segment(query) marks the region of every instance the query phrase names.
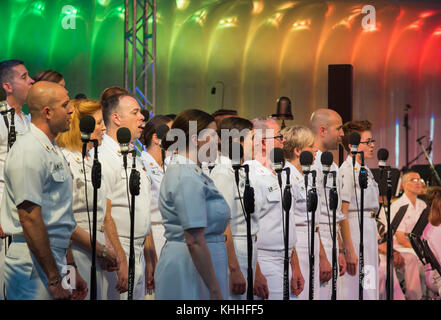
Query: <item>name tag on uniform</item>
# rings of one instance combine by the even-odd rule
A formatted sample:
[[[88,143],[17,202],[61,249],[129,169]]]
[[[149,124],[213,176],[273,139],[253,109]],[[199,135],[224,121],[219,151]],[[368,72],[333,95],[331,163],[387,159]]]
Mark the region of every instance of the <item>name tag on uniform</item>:
[[[279,189],[279,187],[278,183],[276,183],[274,184],[268,188],[269,192],[272,192]]]

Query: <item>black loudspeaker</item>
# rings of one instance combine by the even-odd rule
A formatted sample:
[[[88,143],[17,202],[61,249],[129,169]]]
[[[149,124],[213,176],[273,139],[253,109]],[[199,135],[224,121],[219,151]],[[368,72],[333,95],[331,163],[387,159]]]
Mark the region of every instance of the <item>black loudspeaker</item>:
[[[328,65],[328,107],[339,113],[344,123],[353,120],[353,66],[349,64],[337,64],[335,65]],[[343,149],[340,145],[339,152],[339,164],[341,165],[344,160],[343,157]]]

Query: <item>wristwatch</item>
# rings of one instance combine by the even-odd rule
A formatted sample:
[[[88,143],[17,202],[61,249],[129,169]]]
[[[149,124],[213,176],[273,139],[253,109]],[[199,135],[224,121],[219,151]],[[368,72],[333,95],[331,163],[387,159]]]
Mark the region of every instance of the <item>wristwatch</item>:
[[[341,253],[345,254],[345,249],[339,249],[339,253]]]

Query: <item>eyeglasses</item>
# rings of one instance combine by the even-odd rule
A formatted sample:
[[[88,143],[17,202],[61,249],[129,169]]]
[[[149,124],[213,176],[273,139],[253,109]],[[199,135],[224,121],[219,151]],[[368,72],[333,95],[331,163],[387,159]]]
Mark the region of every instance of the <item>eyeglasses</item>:
[[[264,137],[261,139],[279,139],[281,142],[283,139],[283,135],[277,135],[279,136],[269,137]]]
[[[372,144],[376,142],[376,140],[372,139],[369,138],[367,141],[360,141],[361,144],[365,144],[368,145]]]
[[[409,180],[412,182],[421,182],[419,183],[425,184],[425,180],[421,178],[413,178]]]

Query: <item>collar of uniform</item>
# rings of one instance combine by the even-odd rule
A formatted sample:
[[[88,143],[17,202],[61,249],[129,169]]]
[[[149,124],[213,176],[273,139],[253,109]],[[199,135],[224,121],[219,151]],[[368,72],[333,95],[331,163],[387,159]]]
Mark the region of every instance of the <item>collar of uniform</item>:
[[[255,173],[261,175],[273,175],[272,171],[271,170],[267,168],[258,161],[256,160],[251,160],[247,161],[243,164],[248,164],[250,168],[250,172],[251,170],[255,170]]]
[[[291,168],[290,169],[291,176],[295,178],[296,182],[300,182],[300,183],[304,181],[304,177],[294,165],[288,161],[287,160],[285,164],[285,168],[287,167]]]
[[[145,160],[149,165],[151,167],[156,167],[160,169],[162,172],[162,169],[151,154],[147,151],[142,151],[141,155],[141,159]]]
[[[409,198],[407,197],[406,193],[402,193],[404,194],[396,201],[398,201],[402,202],[402,205],[406,205],[407,204],[415,210],[422,212],[425,208],[427,206],[424,201],[423,201],[417,197],[415,205],[415,208]]]
[[[53,143],[51,142],[46,134],[32,123],[31,122],[30,128],[30,132],[40,143],[44,148],[48,151],[54,150],[55,152],[55,147]]]
[[[231,159],[227,157],[222,155],[218,155],[218,158],[216,160],[216,164],[231,166],[232,166],[232,161]]]
[[[116,141],[112,138],[106,134],[104,134],[102,144],[107,146],[108,147],[119,156],[121,156],[120,146],[117,141]]]
[[[26,115],[21,109],[20,114],[24,121],[24,119],[29,119],[28,116],[29,115]],[[7,109],[8,111],[13,108],[7,103],[6,102],[7,106]],[[7,115],[8,118],[11,119],[11,113],[8,112]]]
[[[62,151],[66,158],[68,157],[74,159],[78,164],[82,164],[82,152],[72,150],[64,148],[63,147]]]
[[[348,155],[346,159],[346,160],[350,165],[352,168],[352,156],[350,155]],[[360,170],[361,166],[356,160],[355,165],[355,170],[358,171]]]
[[[182,164],[193,165],[197,166],[197,164],[195,162],[188,158],[179,154],[174,154],[173,157],[173,163],[176,164]]]

